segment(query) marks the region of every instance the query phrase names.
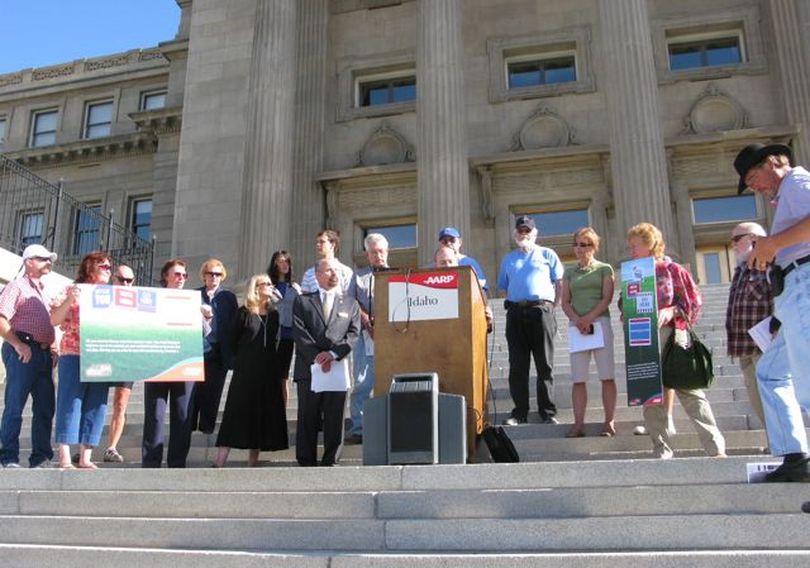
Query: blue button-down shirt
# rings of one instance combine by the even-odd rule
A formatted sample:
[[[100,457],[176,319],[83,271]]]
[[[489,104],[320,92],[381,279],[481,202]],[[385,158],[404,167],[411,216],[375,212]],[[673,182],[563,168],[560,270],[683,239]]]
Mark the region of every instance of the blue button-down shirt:
[[[507,300],[512,302],[545,300],[554,302],[556,294],[554,283],[562,278],[565,268],[556,253],[551,249],[544,247],[537,246],[527,252],[516,249],[507,254],[502,260],[497,282],[497,287],[507,292]]]

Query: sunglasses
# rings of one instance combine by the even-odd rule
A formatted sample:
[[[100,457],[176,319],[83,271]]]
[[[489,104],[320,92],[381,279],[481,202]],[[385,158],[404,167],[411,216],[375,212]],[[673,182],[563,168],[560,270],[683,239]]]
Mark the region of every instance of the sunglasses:
[[[273,284],[270,282],[260,282],[256,284],[257,288],[259,287],[266,286],[270,286]]]
[[[187,279],[188,275],[185,273],[184,273],[175,272],[171,273],[171,276],[178,278],[185,279]]]
[[[128,278],[117,276],[115,278],[119,283],[126,284],[130,284],[130,283],[134,282],[134,278]]]
[[[51,257],[47,257],[35,256],[30,258],[32,258],[32,259],[43,262],[52,262],[52,261]]]
[[[111,264],[100,264],[96,266],[98,267],[97,268],[101,270],[105,270],[106,271],[111,270],[112,266]]]
[[[209,271],[205,273],[207,276],[214,277],[222,277],[223,275],[223,273],[221,272],[217,272]]]
[[[583,248],[585,249],[593,247],[593,244],[587,243],[574,243],[573,246],[575,248]]]
[[[737,243],[744,238],[750,236],[754,236],[750,233],[746,233],[744,234],[736,235],[730,238],[732,243]]]

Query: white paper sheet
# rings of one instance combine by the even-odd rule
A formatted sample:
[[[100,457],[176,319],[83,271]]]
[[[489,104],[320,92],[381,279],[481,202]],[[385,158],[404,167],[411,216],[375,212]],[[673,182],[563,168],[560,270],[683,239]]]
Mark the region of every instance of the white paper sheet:
[[[364,341],[365,351],[365,355],[368,357],[374,357],[374,341],[370,334],[365,330],[362,331]]]
[[[311,390],[314,392],[332,392],[347,391],[350,387],[350,374],[348,368],[348,358],[344,358],[339,361],[332,361],[331,367],[328,373],[323,372],[320,365],[316,363],[311,366],[312,381],[311,382]]]
[[[770,331],[770,323],[772,319],[772,316],[768,316],[748,330],[748,333],[762,352],[764,353],[773,341],[773,337]]]
[[[602,326],[600,322],[594,322],[593,325],[594,330],[593,334],[582,334],[575,326],[570,326],[568,335],[569,345],[569,351],[573,353],[601,348],[605,347],[605,341]]]

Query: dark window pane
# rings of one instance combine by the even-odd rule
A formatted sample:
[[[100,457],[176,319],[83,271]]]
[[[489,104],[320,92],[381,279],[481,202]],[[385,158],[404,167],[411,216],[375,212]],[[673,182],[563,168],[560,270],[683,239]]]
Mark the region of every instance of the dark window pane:
[[[730,46],[724,46],[710,47],[707,51],[707,65],[724,65],[735,64],[741,62],[740,50],[737,45],[732,45]]]
[[[142,110],[151,110],[155,109],[164,108],[165,106],[166,93],[156,93],[144,95],[143,102],[143,106]]]
[[[693,200],[693,205],[695,224],[699,224],[753,219],[757,219],[757,212],[755,196],[751,195],[743,195],[741,196],[697,199]]]
[[[669,48],[670,60],[670,69],[675,70],[691,69],[717,65],[730,65],[742,62],[739,38],[735,37],[712,39],[699,41],[671,44]]]
[[[42,242],[44,215],[42,212],[24,214],[22,218],[20,239],[24,247],[33,244],[38,244]]]
[[[152,199],[142,199],[134,202],[132,209],[132,230],[139,237],[148,241],[151,237]]]
[[[529,214],[535,221],[540,236],[561,235],[571,235],[578,229],[589,225],[588,209],[582,209],[580,210],[571,210]],[[519,213],[515,216],[523,215],[526,213]]]
[[[722,275],[720,265],[720,255],[717,253],[707,253],[703,255],[706,278],[706,281],[701,284],[714,284],[722,282]]]
[[[73,255],[82,256],[90,252],[99,248],[99,240],[100,214],[101,210],[100,206],[93,206],[85,210],[77,211],[74,239]]]
[[[570,56],[546,59],[523,62],[508,63],[509,88],[513,88],[576,81],[575,57]]]
[[[393,92],[393,102],[405,102],[412,101],[416,99],[416,91],[415,84],[407,84],[403,85],[395,86]]]
[[[415,77],[401,77],[376,81],[371,81],[360,84],[360,106],[372,106],[412,101],[416,99],[416,82]]]
[[[400,248],[411,248],[417,246],[417,233],[415,223],[408,225],[384,226],[367,228],[364,233],[364,237],[371,233],[379,233],[385,236],[389,243],[389,248],[393,249]]]
[[[561,65],[553,68],[551,67],[546,67],[545,82],[548,84],[568,82],[576,81],[576,73],[574,65]]]

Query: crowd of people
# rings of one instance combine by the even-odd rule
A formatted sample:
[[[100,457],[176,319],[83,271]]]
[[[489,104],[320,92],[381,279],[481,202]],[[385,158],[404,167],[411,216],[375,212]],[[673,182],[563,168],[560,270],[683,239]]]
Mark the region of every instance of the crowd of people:
[[[296,283],[292,254],[282,249],[273,254],[266,272],[249,278],[241,307],[235,294],[223,286],[229,273],[218,258],[207,259],[199,269],[205,382],[145,383],[142,467],[160,467],[163,461],[165,408],[170,410],[167,466],[185,467],[194,430],[213,436],[227,372],[234,371],[216,441],[218,452],[213,467],[224,467],[232,448],[249,449],[248,466],[256,466],[261,452],[288,449],[287,412],[291,363],[298,396],[296,459],[301,466],[334,466],[344,443],[363,443],[363,404],[372,394],[374,382],[374,284],[377,273],[388,270],[389,243],[382,234],[370,233],[363,242],[368,266],[355,270],[339,261],[340,239],[336,231],[323,230],[315,236],[316,261]],[[810,342],[810,177],[806,169],[793,165],[791,148],[781,145],[750,144],[735,159],[740,194],[747,188],[766,195],[777,208],[770,237],[758,223],[739,223],[729,235],[737,266],[731,280],[726,321],[728,355],[738,360],[754,413],[766,428],[771,453],[784,458],[781,466],[767,476],[767,481],[810,481],[810,457],[801,410],[810,408],[810,380],[801,373]],[[0,293],[0,334],[5,340],[2,351],[7,377],[0,440],[0,464],[19,468],[19,440],[22,410],[29,396],[33,401],[31,467],[49,466],[54,458],[50,437],[54,415],[57,467],[93,469],[92,450],[99,446],[106,419],[109,389],[114,386],[113,409],[104,461],[123,462],[118,448],[133,383],[88,383],[80,381],[79,283],[132,286],[136,277],[129,266],[114,267],[107,253],[96,251],[83,258],[75,281],[53,300],[45,297],[41,278],[49,272],[57,256],[40,245],[30,245],[23,253],[24,272]],[[514,427],[530,420],[530,360],[537,370],[536,405],[540,423],[557,424],[557,410],[552,393],[556,307],[561,307],[571,329],[586,336],[597,327],[604,336],[603,346],[570,353],[573,423],[565,436],[576,439],[586,435],[587,381],[593,359],[600,380],[603,417],[600,436],[615,437],[617,392],[610,308],[616,285],[613,267],[597,259],[601,239],[592,227],[583,227],[572,234],[576,263],[566,268],[555,251],[537,244],[538,230],[532,216],[518,216],[512,234],[516,247],[501,260],[495,287],[504,294],[509,362],[508,385],[514,406],[503,424]],[[667,255],[663,234],[653,224],[642,222],[630,228],[626,237],[630,258],[654,258],[660,346],[697,322],[702,306],[701,292],[687,269]],[[661,404],[644,405],[644,432],[650,437],[655,457],[673,458],[673,404],[676,396],[690,419],[708,456],[725,457],[725,444],[704,389],[664,388]],[[487,296],[491,287],[478,261],[462,253],[462,235],[452,226],[439,231],[434,267],[471,266]],[[351,377],[348,429],[343,425],[347,391],[312,391],[312,372],[343,365]],[[189,277],[187,262],[176,257],[162,265],[161,286],[184,289]],[[747,331],[770,315],[772,343],[763,353]],[[58,385],[55,390],[51,369],[58,357]],[[323,433],[323,454],[316,456],[318,433]],[[54,325],[63,331],[57,350]]]

